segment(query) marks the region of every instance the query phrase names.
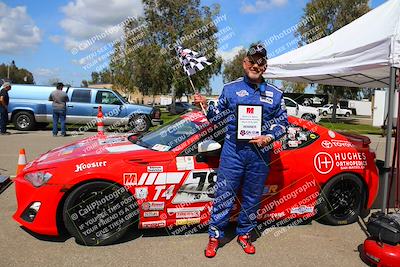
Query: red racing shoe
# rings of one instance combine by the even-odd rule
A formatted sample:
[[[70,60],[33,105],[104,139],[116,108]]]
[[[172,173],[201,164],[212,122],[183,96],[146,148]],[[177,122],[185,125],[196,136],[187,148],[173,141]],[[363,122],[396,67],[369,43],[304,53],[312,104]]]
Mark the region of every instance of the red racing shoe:
[[[219,243],[218,239],[210,237],[209,240],[209,242],[205,250],[205,255],[206,257],[211,258],[215,256],[219,245]]]
[[[237,241],[239,244],[243,249],[245,253],[250,254],[255,254],[255,247],[256,246],[252,245],[250,236],[251,235],[248,234],[244,235],[238,236]]]

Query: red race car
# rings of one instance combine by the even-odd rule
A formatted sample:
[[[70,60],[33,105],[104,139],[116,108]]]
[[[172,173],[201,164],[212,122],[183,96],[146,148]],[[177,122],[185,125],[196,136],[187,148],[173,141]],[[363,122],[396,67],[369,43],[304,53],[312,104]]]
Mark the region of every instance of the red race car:
[[[69,145],[51,150],[28,164],[15,180],[18,208],[13,217],[21,225],[33,232],[46,235],[57,235],[65,228],[80,244],[93,245],[113,243],[136,224],[139,228],[165,228],[170,231],[175,226],[195,225],[205,227],[209,219],[214,192],[218,186],[217,173],[221,148],[224,139],[225,129],[209,123],[201,112],[196,111],[182,115],[171,123],[143,135],[122,134],[105,136],[99,135],[87,138]],[[375,163],[375,153],[369,150],[369,138],[357,135],[340,134],[299,118],[290,117],[286,136],[272,144],[270,173],[264,188],[264,197],[256,214],[250,214],[263,222],[303,220],[313,218],[331,225],[355,223],[359,214],[370,208],[377,194],[378,186],[378,175]],[[234,206],[231,218],[235,219],[240,209],[239,202]]]

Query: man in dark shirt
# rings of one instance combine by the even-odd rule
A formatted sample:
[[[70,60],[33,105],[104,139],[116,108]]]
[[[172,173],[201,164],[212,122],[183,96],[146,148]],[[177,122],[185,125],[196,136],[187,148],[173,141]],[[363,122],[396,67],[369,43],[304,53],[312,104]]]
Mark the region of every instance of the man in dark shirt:
[[[66,136],[66,128],[65,124],[66,118],[66,104],[69,100],[69,99],[66,93],[62,91],[63,87],[63,83],[58,83],[56,88],[58,88],[52,92],[49,97],[49,101],[52,101],[53,113],[53,136],[57,136],[58,132],[58,121],[60,121],[61,125],[61,134],[62,136]]]
[[[6,131],[6,127],[8,122],[8,112],[9,98],[8,91],[11,90],[11,85],[9,82],[5,82],[2,87],[2,88],[0,92],[0,134],[3,135],[9,134],[10,133]]]

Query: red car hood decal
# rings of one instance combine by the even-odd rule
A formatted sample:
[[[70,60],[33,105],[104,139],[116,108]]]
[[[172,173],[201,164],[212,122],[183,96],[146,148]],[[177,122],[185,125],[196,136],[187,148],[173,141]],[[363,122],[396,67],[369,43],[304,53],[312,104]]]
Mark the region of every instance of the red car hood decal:
[[[68,160],[73,159],[78,157],[95,155],[113,153],[119,153],[133,151],[145,150],[147,148],[134,144],[127,139],[129,135],[125,134],[118,134],[120,135],[98,136],[94,136],[83,139],[65,146],[53,149],[42,155],[34,162],[40,165],[41,164],[46,164]]]

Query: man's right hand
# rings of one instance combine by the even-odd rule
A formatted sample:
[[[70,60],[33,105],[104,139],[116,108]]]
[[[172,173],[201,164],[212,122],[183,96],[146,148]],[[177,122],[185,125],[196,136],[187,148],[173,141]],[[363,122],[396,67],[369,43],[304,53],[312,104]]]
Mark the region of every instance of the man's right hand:
[[[195,94],[194,97],[194,105],[199,106],[197,107],[201,107],[201,104],[205,110],[206,108],[207,110],[207,101],[205,97],[199,94]]]

